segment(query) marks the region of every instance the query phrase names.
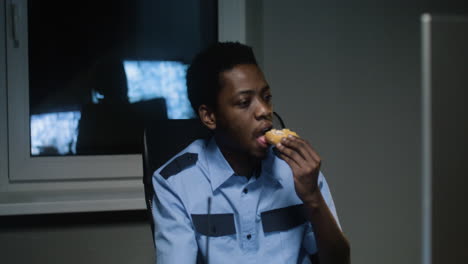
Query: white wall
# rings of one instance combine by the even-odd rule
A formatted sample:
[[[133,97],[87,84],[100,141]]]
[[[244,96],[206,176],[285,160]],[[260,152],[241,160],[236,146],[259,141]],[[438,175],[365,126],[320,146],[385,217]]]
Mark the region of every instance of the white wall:
[[[154,264],[154,251],[150,226],[146,221],[144,212],[132,211],[120,212],[91,213],[26,216],[0,216],[0,258],[2,264],[80,264],[84,263],[91,264],[105,264],[109,263],[118,264]]]
[[[275,108],[282,116],[288,126],[310,141],[323,158],[323,169],[332,189],[343,229],[350,240],[352,249],[352,262],[361,264],[388,263],[412,264],[421,262],[421,178],[420,127],[421,123],[420,84],[420,16],[423,12],[434,11],[445,13],[468,13],[467,6],[460,1],[339,1],[291,1],[267,0],[262,2],[262,39],[255,48],[261,55],[264,72],[273,90]]]

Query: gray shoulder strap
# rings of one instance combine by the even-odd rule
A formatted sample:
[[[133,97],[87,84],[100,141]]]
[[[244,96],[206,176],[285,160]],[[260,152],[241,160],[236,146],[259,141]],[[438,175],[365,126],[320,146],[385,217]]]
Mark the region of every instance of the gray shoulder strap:
[[[167,179],[172,176],[177,174],[186,169],[192,166],[197,162],[198,158],[198,154],[196,153],[191,153],[187,152],[179,156],[173,160],[162,169],[160,173],[163,178]]]

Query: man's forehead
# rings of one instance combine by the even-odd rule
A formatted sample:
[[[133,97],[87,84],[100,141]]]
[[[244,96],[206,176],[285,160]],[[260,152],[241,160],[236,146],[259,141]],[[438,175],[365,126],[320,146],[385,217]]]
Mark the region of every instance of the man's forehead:
[[[249,93],[254,92],[260,90],[265,90],[270,89],[261,71],[258,66],[251,64],[240,64],[229,70],[225,71],[220,74],[220,83],[223,88],[227,88],[231,90],[235,93]]]

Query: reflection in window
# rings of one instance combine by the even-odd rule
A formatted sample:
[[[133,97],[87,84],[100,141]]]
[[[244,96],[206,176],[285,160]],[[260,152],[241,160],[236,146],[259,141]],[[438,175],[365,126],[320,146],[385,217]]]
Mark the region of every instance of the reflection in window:
[[[36,156],[71,155],[113,155],[141,153],[142,131],[145,126],[169,119],[185,119],[195,117],[186,92],[185,77],[187,65],[197,52],[215,43],[218,38],[217,0],[192,1],[136,0],[98,1],[85,0],[77,2],[65,12],[56,12],[63,1],[53,0],[27,0],[27,52],[28,64],[20,68],[29,73],[29,100],[31,153]],[[67,122],[64,117],[66,111],[80,111]],[[58,127],[67,126],[63,122],[70,124],[67,129]],[[72,124],[79,127],[71,129]]]
[[[124,61],[123,64],[128,86],[128,98],[130,103],[135,103],[160,98],[164,98],[167,110],[167,117],[170,119],[189,119],[195,117],[188,98],[185,79],[186,75],[187,65],[180,62],[168,61]],[[36,156],[73,155],[77,155],[77,145],[79,126],[82,115],[81,111],[70,111],[68,112],[60,112],[31,115],[30,125],[31,127],[31,155]],[[92,102],[97,105],[105,96],[95,91],[92,95]]]
[[[168,119],[187,119],[194,118],[195,116],[188,99],[186,84],[185,80],[187,65],[180,62],[170,61],[123,61],[128,87],[128,96],[130,103],[134,103],[157,98],[164,98],[166,103]]]
[[[78,132],[78,123],[81,117],[81,113],[78,111],[74,111],[70,112],[63,112],[31,115],[30,126],[31,124],[31,155],[59,155],[76,154],[76,147]]]

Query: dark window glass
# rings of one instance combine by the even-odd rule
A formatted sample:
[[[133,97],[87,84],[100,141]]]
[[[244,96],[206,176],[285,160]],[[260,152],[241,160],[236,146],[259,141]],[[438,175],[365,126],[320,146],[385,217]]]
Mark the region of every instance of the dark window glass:
[[[140,153],[142,130],[145,123],[168,119],[186,119],[194,117],[186,92],[185,72],[195,54],[200,50],[217,41],[217,1],[167,0],[60,1],[55,0],[28,0],[29,74],[30,96],[31,156],[122,154]]]

